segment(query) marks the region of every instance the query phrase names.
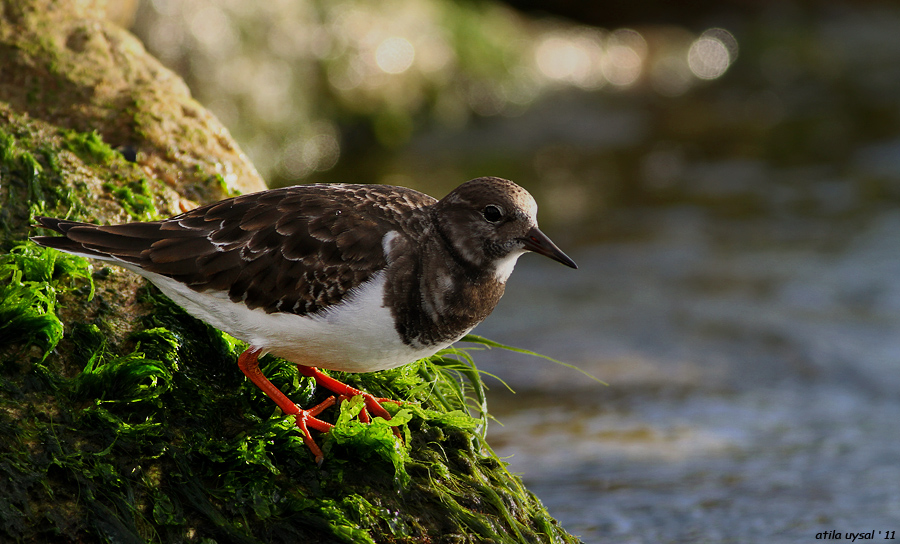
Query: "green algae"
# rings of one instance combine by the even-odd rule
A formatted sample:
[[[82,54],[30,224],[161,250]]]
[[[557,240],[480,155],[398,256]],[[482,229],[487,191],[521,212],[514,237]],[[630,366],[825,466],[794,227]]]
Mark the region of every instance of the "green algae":
[[[154,198],[154,189],[158,188],[159,182],[150,182],[137,166],[127,162],[95,132],[82,133],[74,131],[49,128],[37,128],[25,119],[14,119],[15,122],[0,128],[0,204],[0,230],[3,234],[2,243],[24,238],[36,215],[50,215],[79,220],[88,220],[96,216],[97,203],[97,189],[103,189],[109,196],[109,202],[135,220],[158,219],[159,213]],[[67,157],[66,153],[74,154],[77,159]]]
[[[47,354],[56,347],[63,335],[63,326],[56,314],[56,299],[59,294],[76,288],[82,280],[89,288],[88,298],[93,297],[94,289],[90,274],[86,273],[87,261],[83,258],[56,252],[47,252],[30,243],[16,246],[8,254],[0,256],[0,332],[0,347],[15,342],[23,349],[36,344]]]
[[[69,189],[62,187],[58,182],[62,174],[56,150],[45,142],[41,145],[37,144],[38,135],[21,133],[16,134],[0,129],[0,177],[6,182],[7,198],[7,205],[27,203],[32,214],[46,211],[53,208],[60,201],[77,201],[77,196],[71,194]]]
[[[4,206],[0,207],[0,218],[5,232],[10,230],[10,224],[22,219],[14,217],[21,214],[22,203],[28,203],[27,213],[31,216],[37,213],[41,213],[48,208],[48,198],[52,193],[48,194],[42,179],[46,176],[45,169],[35,155],[21,147],[14,136],[0,129],[0,179],[5,180],[6,201]]]
[[[130,218],[137,221],[145,221],[158,219],[160,214],[155,205],[149,181],[138,172],[136,167],[127,162],[121,154],[106,143],[96,131],[82,132],[62,130],[64,148],[74,153],[87,163],[113,168],[113,181],[102,182],[102,188],[108,192]]]
[[[133,183],[118,186],[112,183],[104,183],[102,188],[106,189],[121,206],[124,212],[132,219],[138,221],[149,221],[159,218],[159,213],[154,204],[153,197],[146,179],[140,179]]]
[[[572,542],[484,443],[483,386],[466,351],[454,349],[400,368],[374,374],[334,374],[376,394],[406,401],[400,406],[388,405],[394,419],[359,423],[360,398],[345,402],[322,415],[337,425],[329,434],[316,434],[327,459],[319,470],[293,424],[237,370],[235,360],[245,345],[189,316],[150,286],[140,293],[154,307],[131,336],[132,349],[115,354],[96,323],[67,324],[67,336],[83,371],[69,378],[57,374],[40,388],[29,387],[28,373],[0,366],[3,394],[0,403],[0,536],[23,542],[84,539],[117,542],[434,542]],[[4,288],[15,284],[44,294],[32,315],[53,316],[52,298],[67,293],[90,295],[91,278],[86,261],[25,243],[0,260]],[[327,396],[286,361],[266,355],[260,363],[275,384],[303,407],[315,404]],[[53,328],[53,342],[35,336],[40,353],[31,356],[53,372],[62,324],[57,319]],[[22,338],[1,336],[0,354]],[[3,297],[0,311],[13,311]],[[401,428],[403,439],[395,437],[393,427]]]
[[[83,159],[102,164],[110,164],[120,155],[103,141],[101,136],[95,131],[88,132],[64,131],[64,141],[65,147],[76,154]]]

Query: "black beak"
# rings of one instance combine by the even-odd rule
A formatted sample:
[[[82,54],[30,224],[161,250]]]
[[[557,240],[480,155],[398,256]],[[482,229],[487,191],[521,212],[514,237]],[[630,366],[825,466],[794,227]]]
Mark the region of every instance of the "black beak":
[[[525,249],[550,258],[556,261],[577,270],[577,264],[564,253],[544,234],[535,226],[526,235],[523,239]]]

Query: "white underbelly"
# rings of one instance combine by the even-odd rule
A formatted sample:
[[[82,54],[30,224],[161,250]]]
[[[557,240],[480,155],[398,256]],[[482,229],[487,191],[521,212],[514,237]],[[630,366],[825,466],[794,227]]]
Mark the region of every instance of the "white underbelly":
[[[368,372],[393,368],[432,355],[452,342],[434,346],[419,348],[404,344],[396,330],[390,310],[384,306],[385,273],[380,273],[348,294],[341,303],[312,316],[303,316],[287,313],[267,313],[259,308],[251,310],[244,305],[231,302],[226,293],[196,292],[185,285],[170,278],[140,270],[135,270],[159,287],[161,291],[191,314],[217,328],[258,348],[298,364],[348,372]]]

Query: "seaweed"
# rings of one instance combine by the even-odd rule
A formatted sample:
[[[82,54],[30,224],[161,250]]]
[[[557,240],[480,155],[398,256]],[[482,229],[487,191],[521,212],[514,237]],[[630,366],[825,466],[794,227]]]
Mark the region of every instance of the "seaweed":
[[[107,145],[96,131],[86,132],[80,132],[70,130],[63,131],[65,148],[75,153],[84,160],[107,165],[111,163],[121,155]]]
[[[48,252],[31,243],[15,246],[8,254],[0,256],[0,336],[0,347],[16,342],[22,349],[36,344],[44,353],[44,358],[54,349],[62,337],[63,326],[56,314],[56,298],[58,294],[76,288],[81,280],[89,287],[88,299],[92,298],[94,293],[93,281],[87,270],[87,261],[83,258],[54,251]]]
[[[90,219],[97,220],[97,211],[105,203],[109,208],[109,216],[114,211],[135,220],[153,220],[160,216],[156,201],[159,197],[161,182],[148,180],[140,167],[125,160],[123,156],[106,144],[96,132],[84,133],[41,125],[4,110],[0,102],[0,114],[6,113],[13,117],[13,122],[0,128],[0,206],[0,242],[8,246],[11,242],[24,238],[36,215],[52,215],[81,220]],[[97,196],[105,194],[112,198],[103,204]]]
[[[398,369],[368,374],[333,374],[373,393],[402,400],[389,422],[377,417],[368,425],[354,417],[363,405],[358,397],[325,412],[336,428],[318,437],[327,457],[322,468],[317,468],[293,423],[238,371],[235,360],[246,345],[188,315],[153,287],[142,287],[140,297],[153,308],[130,335],[132,349],[118,354],[108,344],[98,322],[62,323],[56,315],[59,296],[91,297],[94,282],[87,261],[25,242],[0,258],[0,288],[18,295],[0,299],[0,313],[17,333],[0,335],[2,394],[0,404],[0,536],[20,542],[97,540],[115,542],[573,542],[490,449],[483,437],[487,416],[483,384],[467,350],[456,347]],[[266,355],[260,362],[271,380],[302,407],[318,402],[326,395],[285,360]],[[54,349],[60,345],[63,329],[82,371],[66,378]],[[20,365],[45,366],[39,385]],[[393,427],[401,428],[402,440],[393,435]]]
[[[152,194],[147,183],[146,179],[141,179],[125,185],[118,185],[111,183],[104,183],[102,187],[111,194],[121,206],[123,210],[132,220],[141,221],[155,220],[159,218],[159,213],[154,204]]]

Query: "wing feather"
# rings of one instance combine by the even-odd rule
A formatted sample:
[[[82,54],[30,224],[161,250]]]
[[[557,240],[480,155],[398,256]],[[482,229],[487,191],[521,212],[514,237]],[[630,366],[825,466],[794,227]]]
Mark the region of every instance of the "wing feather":
[[[40,225],[65,235],[61,237],[34,237],[36,242],[63,250],[111,260],[124,261],[144,270],[173,278],[200,292],[211,290],[226,292],[231,300],[270,312],[288,312],[304,315],[316,313],[339,302],[353,289],[368,280],[388,264],[381,244],[386,233],[409,234],[410,217],[426,215],[420,210],[436,202],[433,198],[410,189],[386,186],[337,184],[298,186],[245,195],[204,206],[162,221],[102,226],[44,217],[37,218]]]

